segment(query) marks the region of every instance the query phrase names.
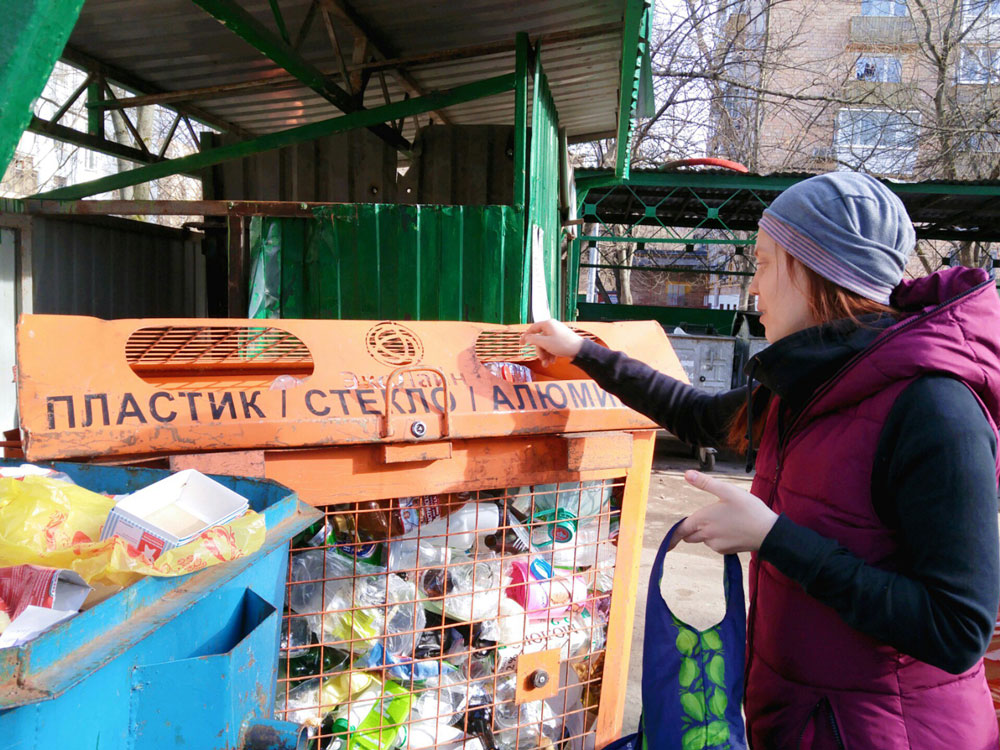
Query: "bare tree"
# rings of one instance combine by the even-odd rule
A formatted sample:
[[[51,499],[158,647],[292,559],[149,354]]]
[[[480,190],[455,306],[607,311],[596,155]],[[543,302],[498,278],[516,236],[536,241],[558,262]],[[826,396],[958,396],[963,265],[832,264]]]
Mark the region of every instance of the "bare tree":
[[[991,180],[1000,178],[1000,58],[1000,4],[995,0],[832,0],[822,4],[807,0],[724,0],[715,4],[681,0],[660,16],[662,34],[669,52],[655,58],[655,75],[670,82],[669,90],[677,102],[703,97],[699,116],[688,127],[708,130],[708,152],[736,159],[757,172],[820,172],[842,167],[908,180],[937,179]],[[921,243],[924,270],[932,269],[946,257],[966,265],[980,265],[990,258],[990,246],[978,243]]]

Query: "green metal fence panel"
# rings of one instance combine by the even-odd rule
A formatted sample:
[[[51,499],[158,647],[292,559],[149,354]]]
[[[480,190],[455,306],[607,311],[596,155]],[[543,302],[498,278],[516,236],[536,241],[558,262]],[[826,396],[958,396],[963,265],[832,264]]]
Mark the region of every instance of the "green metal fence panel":
[[[0,26],[0,88],[3,92],[3,102],[0,106],[0,175],[6,169],[22,133],[32,118],[32,104],[41,92],[76,22],[84,0],[17,0],[4,4],[5,23]]]
[[[536,225],[544,231],[543,243],[546,289],[550,311],[557,316],[561,315],[560,272],[560,252],[561,226],[559,210],[559,179],[560,159],[558,114],[541,63],[541,54],[537,54],[534,81],[529,169],[529,186],[526,255],[530,261],[532,229]],[[523,300],[522,317],[527,322],[528,293]],[[527,292],[530,288],[529,283],[524,285]]]
[[[464,206],[369,204],[339,204],[315,209],[315,219],[256,217],[251,221],[251,317],[429,320],[471,320],[499,323],[520,323],[522,277],[525,265],[524,211],[512,206]]]

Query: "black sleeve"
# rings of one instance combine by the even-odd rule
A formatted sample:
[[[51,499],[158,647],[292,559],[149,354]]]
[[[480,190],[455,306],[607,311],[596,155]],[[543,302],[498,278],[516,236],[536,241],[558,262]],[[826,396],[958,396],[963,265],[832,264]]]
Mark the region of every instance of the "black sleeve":
[[[900,572],[891,572],[873,567],[830,540],[781,516],[762,544],[760,556],[800,583],[809,594],[832,607],[853,627],[911,656],[955,674],[971,668],[986,651],[997,616],[1000,591],[995,437],[975,397],[964,385],[948,377],[936,375],[918,379],[899,396],[880,435],[872,479],[872,495],[876,511],[888,525],[899,530]]]
[[[649,417],[686,443],[708,447],[720,446],[725,440],[730,421],[747,396],[743,388],[714,395],[705,393],[623,354],[606,348],[588,340],[584,340],[582,348],[573,362],[594,379],[602,388],[618,397],[629,407]]]

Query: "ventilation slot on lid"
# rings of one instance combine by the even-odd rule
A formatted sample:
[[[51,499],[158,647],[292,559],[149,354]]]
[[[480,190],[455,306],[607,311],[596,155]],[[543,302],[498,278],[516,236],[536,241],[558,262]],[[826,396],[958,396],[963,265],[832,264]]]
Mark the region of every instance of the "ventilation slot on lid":
[[[498,330],[496,331],[484,331],[479,334],[476,341],[475,352],[478,360],[483,363],[492,362],[529,362],[537,359],[535,347],[531,345],[521,346],[520,341],[521,331]],[[603,346],[603,342],[591,333],[574,328],[570,329],[584,338],[591,340]]]
[[[126,344],[126,358],[132,370],[141,376],[187,374],[228,374],[232,373],[309,375],[313,370],[313,358],[307,346],[298,338],[289,332],[269,326],[164,326],[142,328],[131,334]]]

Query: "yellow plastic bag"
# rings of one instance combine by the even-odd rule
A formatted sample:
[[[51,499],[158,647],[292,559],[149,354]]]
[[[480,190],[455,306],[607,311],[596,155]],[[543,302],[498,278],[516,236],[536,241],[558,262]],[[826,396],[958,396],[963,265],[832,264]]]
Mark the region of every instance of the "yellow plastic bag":
[[[0,477],[0,566],[31,564],[74,570],[91,585],[127,586],[144,576],[178,576],[251,554],[261,548],[266,534],[264,517],[252,511],[226,525],[211,528],[189,544],[166,551],[152,563],[118,536],[101,542],[100,531],[114,503],[112,499],[64,481],[36,476],[27,476],[22,480]]]

